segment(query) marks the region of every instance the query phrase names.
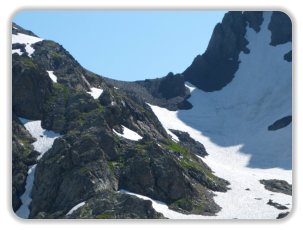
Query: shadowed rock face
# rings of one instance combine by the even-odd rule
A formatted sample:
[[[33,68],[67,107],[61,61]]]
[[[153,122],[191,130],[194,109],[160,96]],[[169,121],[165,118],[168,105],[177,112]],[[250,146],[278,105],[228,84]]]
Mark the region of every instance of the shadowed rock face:
[[[280,210],[284,210],[289,209],[287,207],[278,203],[274,202],[270,199],[267,203],[267,204],[276,208]]]
[[[288,184],[286,181],[274,179],[270,179],[272,180],[260,180],[260,183],[264,185],[267,190],[274,192],[283,193],[287,195],[292,195],[292,185]]]
[[[292,41],[292,24],[290,19],[288,15],[280,11],[274,11],[272,15],[271,21],[267,28],[272,32],[271,39],[271,43],[269,44],[275,46],[277,45]]]
[[[292,62],[292,51],[290,51],[284,55],[284,59],[289,62]]]
[[[292,116],[287,116],[285,117],[280,119],[274,122],[272,125],[268,126],[268,130],[270,131],[274,131],[285,127],[289,125],[292,121]]]
[[[17,116],[23,117],[29,119],[42,119],[43,108],[44,104],[49,97],[51,93],[51,85],[52,83],[46,72],[41,67],[34,63],[31,59],[26,56],[20,56],[17,54],[13,54],[12,75],[12,104],[13,110]]]
[[[166,107],[170,110],[187,109],[193,108],[192,106],[186,99],[190,97],[190,91],[185,87],[183,75],[170,73],[168,75],[162,78],[152,79],[148,79],[144,81],[128,82],[119,81],[106,78],[105,77],[105,81],[117,87],[126,91],[130,97],[137,101],[140,101],[140,103],[145,103],[145,102],[162,107]]]
[[[245,15],[238,11],[226,13],[221,24],[219,22],[215,28],[208,46],[207,49],[203,55],[198,55],[193,62],[183,73],[185,79],[199,88],[207,92],[215,91],[221,89],[233,79],[234,75],[238,68],[239,64],[238,58],[241,51],[245,53],[250,53],[246,46],[248,43],[245,38],[246,28],[246,23],[249,22],[249,26],[253,28],[258,32],[260,30],[260,26],[263,20],[262,16],[262,12],[247,12]]]
[[[35,35],[32,31],[28,30],[26,30],[20,26],[14,23],[12,23],[12,34],[22,33],[28,35],[37,37],[37,35]]]
[[[285,213],[280,213],[277,218],[278,219],[282,219],[286,217],[289,213],[290,212],[283,212]]]
[[[247,11],[243,13],[235,11],[233,12],[228,12],[224,17],[222,23],[217,24],[214,30],[208,47],[204,54],[196,57],[191,65],[183,73],[185,81],[188,81],[204,91],[209,92],[219,90],[231,82],[239,66],[238,58],[241,51],[245,53],[250,53],[246,46],[248,43],[245,38],[246,26],[247,24],[257,32],[259,32],[263,19],[261,11]],[[290,18],[282,12],[275,11],[272,15],[271,21],[268,28],[272,33],[270,44],[274,46],[292,41],[292,28]],[[285,59],[288,61],[291,60],[291,54],[288,54]]]

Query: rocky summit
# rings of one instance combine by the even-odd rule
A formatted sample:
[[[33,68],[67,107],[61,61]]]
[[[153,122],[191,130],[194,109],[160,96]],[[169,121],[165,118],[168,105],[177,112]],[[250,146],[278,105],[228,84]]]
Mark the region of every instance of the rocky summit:
[[[281,101],[277,99],[266,101],[273,94],[272,90],[254,94],[263,98],[248,103],[248,114],[233,111],[246,101],[236,101],[234,105],[227,103],[228,97],[223,94],[220,98],[221,102],[210,93],[232,89],[230,100],[235,92],[242,92],[244,86],[239,83],[237,75],[246,61],[243,55],[255,54],[255,46],[251,46],[250,34],[257,35],[267,31],[272,35],[266,44],[271,49],[291,42],[291,22],[283,12],[253,12],[228,12],[215,28],[207,49],[204,54],[197,56],[186,70],[179,74],[170,73],[161,78],[132,82],[117,81],[93,73],[81,66],[63,46],[53,41],[43,39],[14,23],[12,27],[12,196],[12,206],[17,215],[23,218],[56,219],[111,219],[134,218],[146,219],[165,218],[247,218],[248,211],[242,208],[263,204],[265,216],[255,215],[253,209],[250,214],[259,218],[276,218],[291,193],[291,181],[286,182],[290,171],[286,161],[277,158],[264,157],[279,149],[288,155],[285,143],[283,148],[266,143],[257,135],[272,135],[270,141],[275,142],[277,137],[287,138],[292,119],[288,104],[290,98],[283,99],[283,87],[279,87],[281,100],[285,105],[278,105],[283,111],[269,118],[259,116],[257,109],[251,105],[258,105],[261,111]],[[281,51],[281,61],[285,65],[291,65],[291,49]],[[274,169],[265,175],[251,176],[260,171],[255,169]],[[257,134],[246,139],[242,130],[251,130]],[[238,129],[229,125],[228,120],[240,124]],[[253,202],[248,205],[237,204],[237,200]],[[248,122],[257,126],[245,126],[242,114]],[[251,161],[247,161],[245,154],[252,154]],[[257,151],[259,146],[263,149],[261,157]],[[275,193],[277,199],[270,197],[269,193]],[[281,167],[282,174],[274,170]],[[237,100],[245,98],[234,95]],[[262,43],[265,39],[254,40]],[[228,211],[227,202],[232,207]],[[267,88],[265,83],[260,88]],[[248,101],[252,98],[248,93]]]

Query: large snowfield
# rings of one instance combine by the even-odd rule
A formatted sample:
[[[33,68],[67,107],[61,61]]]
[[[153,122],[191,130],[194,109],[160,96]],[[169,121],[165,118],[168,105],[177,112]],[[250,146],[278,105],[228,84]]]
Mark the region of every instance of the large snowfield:
[[[27,130],[28,130],[32,137],[33,137],[37,140],[33,143],[34,149],[34,150],[38,151],[40,154],[37,159],[40,160],[47,151],[52,147],[54,140],[60,136],[60,135],[51,131],[44,130],[41,126],[41,121],[39,120],[34,121],[25,119],[23,118],[19,118],[19,119],[23,124]],[[24,194],[22,194],[20,198],[22,202],[21,206],[16,212],[17,215],[22,218],[28,218],[30,213],[30,211],[29,206],[32,200],[31,196],[32,188],[34,183],[34,179],[36,168],[36,164],[35,164],[31,166],[30,166],[28,171],[28,175],[26,181],[26,185]]]
[[[188,132],[190,136],[204,145],[209,155],[202,159],[209,165],[216,175],[230,181],[230,189],[227,193],[216,192],[215,201],[222,209],[215,217],[200,217],[204,219],[216,218],[221,219],[275,219],[280,212],[291,211],[292,197],[287,195],[266,190],[259,180],[264,179],[280,179],[292,184],[292,129],[291,125],[275,131],[268,131],[267,127],[279,119],[292,114],[292,89],[291,62],[286,62],[282,57],[292,49],[292,43],[288,43],[276,46],[270,46],[271,32],[267,29],[272,12],[264,12],[264,20],[259,33],[248,27],[246,37],[249,42],[248,46],[250,50],[249,54],[240,53],[240,65],[234,79],[220,91],[210,92],[204,92],[187,83],[186,84],[191,90],[189,101],[194,107],[190,110],[172,111],[156,106],[150,105],[153,111],[166,129],[175,129]],[[270,199],[280,204],[287,206],[290,210],[279,210],[267,204]],[[179,214],[168,218],[180,218]],[[192,214],[186,218],[192,218]],[[162,208],[157,210],[161,212]]]

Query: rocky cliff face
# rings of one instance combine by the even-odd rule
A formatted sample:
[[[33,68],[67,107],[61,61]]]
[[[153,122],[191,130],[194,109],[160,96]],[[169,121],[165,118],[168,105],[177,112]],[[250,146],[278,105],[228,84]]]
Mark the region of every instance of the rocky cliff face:
[[[173,73],[169,73],[168,75],[162,78],[152,79],[148,79],[144,81],[128,82],[119,81],[111,79],[105,78],[105,81],[113,85],[118,88],[122,89],[127,92],[128,95],[134,99],[140,101],[140,103],[145,103],[145,102],[167,108],[170,110],[187,109],[193,108],[192,106],[187,100],[190,96],[189,88],[188,90],[184,84],[184,79],[183,75],[179,74],[175,75]]]
[[[262,11],[248,11],[243,13],[239,11],[234,11],[226,13],[221,23],[218,23],[215,28],[208,46],[207,49],[203,55],[198,55],[193,62],[183,73],[185,81],[187,81],[193,84],[203,91],[210,92],[222,89],[226,85],[231,82],[240,64],[239,57],[240,52],[249,53],[249,49],[246,47],[248,43],[245,37],[247,24],[251,28],[253,28],[256,32],[260,32],[260,26],[263,22]],[[271,45],[275,46],[279,44],[283,44],[292,40],[291,31],[292,33],[292,28],[290,18],[285,13],[277,11],[273,13],[268,29],[272,31]],[[291,53],[286,56],[286,60],[291,60]]]
[[[136,95],[114,87],[101,77],[86,70],[61,46],[53,41],[41,40],[31,44],[19,42],[13,44],[13,154],[13,205],[15,211],[22,205],[19,197],[24,191],[27,166],[36,163],[36,156],[30,143],[34,141],[17,117],[21,117],[33,120],[40,120],[43,128],[60,133],[61,137],[56,139],[52,147],[37,164],[30,208],[30,218],[163,218],[162,214],[157,213],[152,207],[150,201],[145,201],[117,191],[123,189],[150,197],[167,203],[171,209],[184,213],[191,213],[207,215],[213,215],[221,209],[213,200],[213,191],[226,191],[228,182],[213,175],[211,169],[196,156],[195,149],[175,143],[167,133],[146,103]],[[151,97],[169,100],[178,97],[176,105],[183,101],[189,94],[181,77],[169,74],[166,78],[157,80],[156,85],[145,82],[137,83],[150,91]],[[32,37],[36,35],[14,24],[13,35],[25,34]],[[67,213],[80,202],[86,203],[71,214]],[[125,134],[128,130],[141,138],[135,140]],[[95,88],[102,94],[95,97],[92,92]]]

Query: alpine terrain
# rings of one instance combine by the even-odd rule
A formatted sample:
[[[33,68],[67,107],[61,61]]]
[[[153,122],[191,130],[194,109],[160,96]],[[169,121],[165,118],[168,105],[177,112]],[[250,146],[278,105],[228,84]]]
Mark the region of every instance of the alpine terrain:
[[[234,11],[226,13],[221,23],[216,25],[206,51],[194,58],[192,63],[183,73],[175,74],[171,73],[161,78],[132,82],[118,81],[95,74],[84,68],[58,43],[42,38],[14,23],[12,27],[12,207],[17,216],[22,218],[105,219],[127,218],[212,219],[270,219],[283,218],[291,211],[292,205],[292,27],[289,17],[282,12]]]

